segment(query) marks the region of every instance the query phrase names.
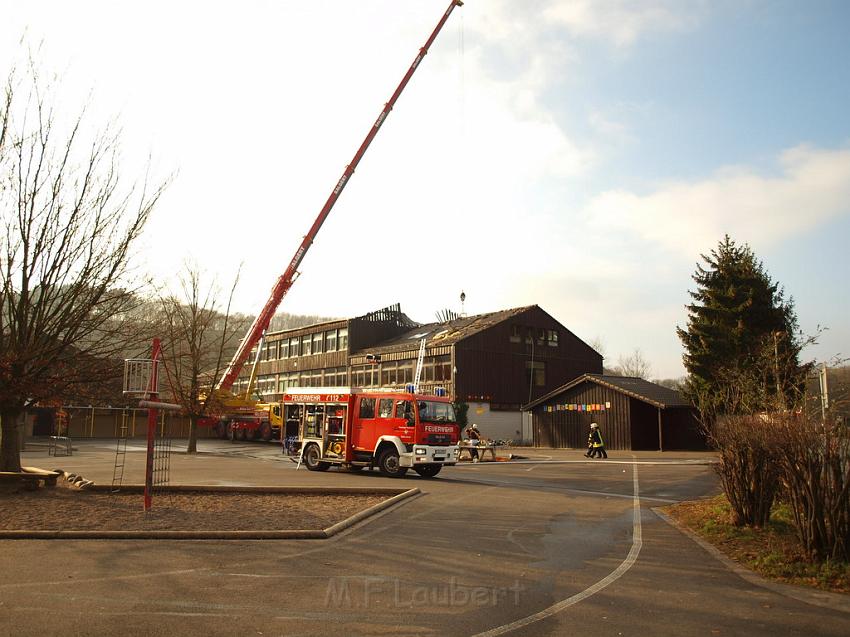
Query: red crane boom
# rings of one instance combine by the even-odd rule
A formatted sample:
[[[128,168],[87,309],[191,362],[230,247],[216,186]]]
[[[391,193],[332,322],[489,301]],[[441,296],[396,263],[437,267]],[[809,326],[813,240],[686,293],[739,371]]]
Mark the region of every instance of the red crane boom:
[[[346,168],[299,247],[284,273],[277,281],[266,304],[258,315],[236,352],[219,384],[218,389],[229,391],[239,374],[251,351],[266,330],[277,308],[297,277],[297,270],[306,253],[366,151],[412,76],[456,6],[463,6],[463,0],[452,0],[425,44],[421,49],[355,154],[352,160]]]

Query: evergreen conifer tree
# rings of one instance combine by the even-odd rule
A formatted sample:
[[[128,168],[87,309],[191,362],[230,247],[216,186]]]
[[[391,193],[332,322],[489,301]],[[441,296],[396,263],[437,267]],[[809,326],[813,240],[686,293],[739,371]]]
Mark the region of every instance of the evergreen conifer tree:
[[[797,402],[805,371],[799,362],[801,343],[792,299],[785,301],[782,288],[771,279],[748,245],[739,246],[727,235],[709,255],[701,255],[706,265],[699,264],[693,277],[698,289],[689,292],[694,302],[688,305],[687,329],[676,328],[685,349],[684,363],[689,375],[684,391],[709,419],[721,414],[748,413],[790,408]]]

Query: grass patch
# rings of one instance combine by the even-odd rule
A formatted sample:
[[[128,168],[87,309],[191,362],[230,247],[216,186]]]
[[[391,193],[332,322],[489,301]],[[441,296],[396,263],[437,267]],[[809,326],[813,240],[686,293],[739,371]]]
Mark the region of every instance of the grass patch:
[[[764,528],[738,527],[733,524],[731,508],[724,494],[712,498],[675,504],[663,509],[667,514],[738,562],[765,577],[773,580],[840,593],[850,593],[850,564],[830,562],[812,563],[805,557],[795,533],[792,512],[786,504],[778,503],[774,505],[768,525]]]

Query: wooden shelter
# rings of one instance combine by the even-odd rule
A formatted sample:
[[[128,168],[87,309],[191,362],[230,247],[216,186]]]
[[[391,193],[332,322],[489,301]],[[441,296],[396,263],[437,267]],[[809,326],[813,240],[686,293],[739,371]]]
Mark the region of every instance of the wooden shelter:
[[[697,410],[681,397],[677,391],[639,378],[596,374],[584,374],[525,406],[522,410],[532,413],[533,443],[537,446],[559,448],[585,448],[591,422],[599,423],[607,448],[623,450],[701,450],[707,447],[701,431]]]

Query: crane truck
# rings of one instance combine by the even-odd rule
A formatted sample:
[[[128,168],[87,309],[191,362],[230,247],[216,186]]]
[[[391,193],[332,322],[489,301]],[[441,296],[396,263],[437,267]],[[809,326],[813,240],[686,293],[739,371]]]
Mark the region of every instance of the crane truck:
[[[217,431],[233,438],[265,438],[280,431],[282,438],[285,428],[282,423],[281,405],[276,403],[260,403],[250,398],[250,390],[243,395],[235,395],[232,391],[233,386],[252,350],[261,340],[276,310],[298,276],[298,269],[315,238],[370,145],[388,116],[419,65],[455,8],[464,5],[463,0],[451,0],[426,42],[420,49],[409,68],[386,104],[332,190],[321,210],[290,261],[284,273],[278,278],[265,305],[257,316],[235,353],[220,381],[210,392],[206,398],[211,412],[217,412]]]

